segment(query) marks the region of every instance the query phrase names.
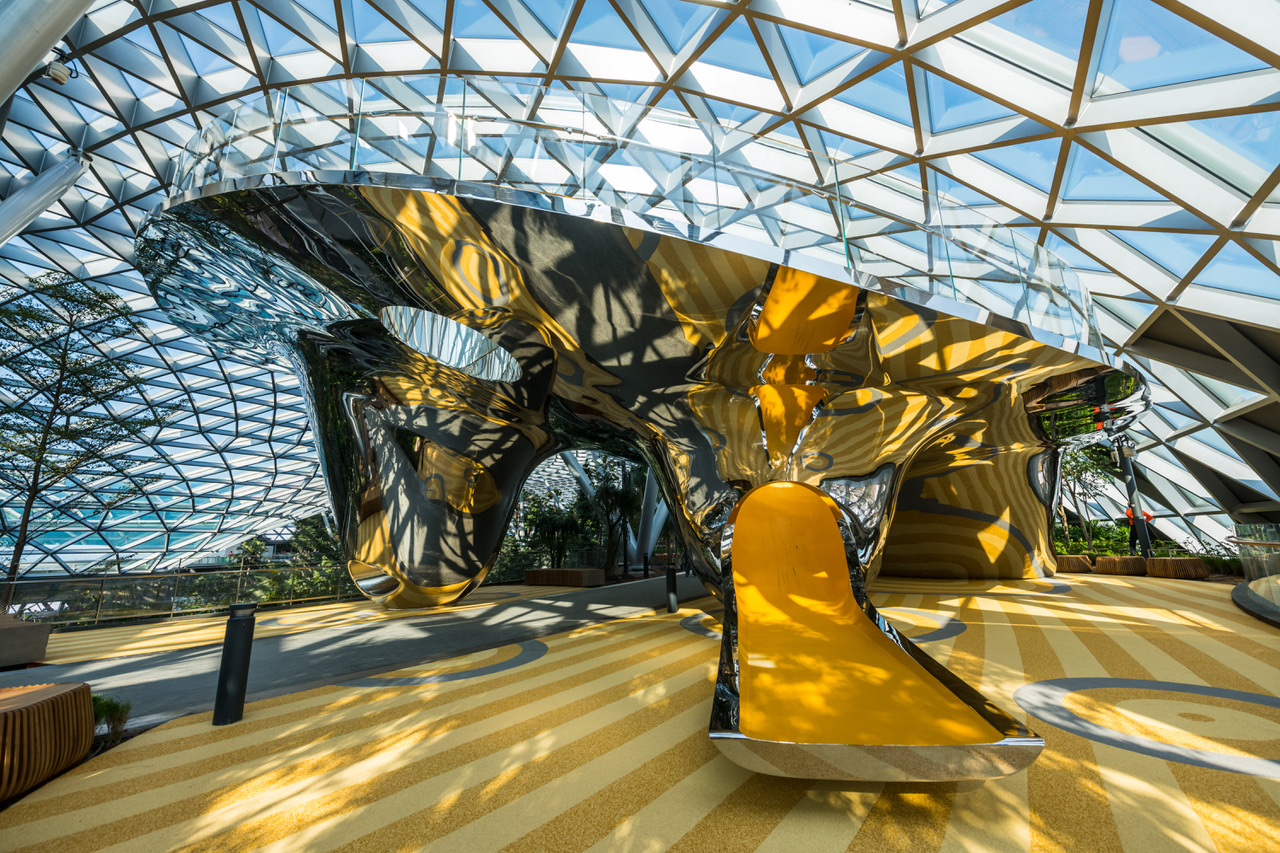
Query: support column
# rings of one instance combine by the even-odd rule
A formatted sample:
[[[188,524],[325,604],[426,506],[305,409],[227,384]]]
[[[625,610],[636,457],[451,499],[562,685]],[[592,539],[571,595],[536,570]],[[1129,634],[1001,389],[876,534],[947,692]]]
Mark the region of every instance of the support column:
[[[5,47],[0,53],[0,103],[6,102],[45,58],[51,50],[84,15],[94,0],[7,0],[0,4],[0,33],[4,33]]]
[[[68,191],[87,169],[89,158],[85,155],[79,154],[60,162],[27,181],[0,204],[0,247],[21,232]]]
[[[642,500],[640,526],[637,545],[638,555],[642,561],[646,558],[652,556],[653,546],[650,542],[657,508],[658,488],[656,476],[652,468],[648,468]]]
[[[1148,527],[1144,518],[1140,495],[1138,491],[1132,457],[1137,453],[1133,442],[1127,435],[1117,434],[1112,439],[1116,452],[1117,462],[1121,470],[1132,519],[1133,528],[1137,535],[1137,540],[1141,555],[1145,558],[1151,558],[1151,549]]]

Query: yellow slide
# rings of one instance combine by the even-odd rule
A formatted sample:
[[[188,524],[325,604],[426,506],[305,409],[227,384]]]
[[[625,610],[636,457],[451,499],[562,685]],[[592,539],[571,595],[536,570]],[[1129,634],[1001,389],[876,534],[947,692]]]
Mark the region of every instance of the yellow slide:
[[[935,679],[869,619],[854,599],[838,523],[839,509],[828,495],[809,485],[779,481],[755,488],[739,503],[734,520],[732,566],[737,605],[740,694],[740,733],[752,739],[787,742],[873,745],[894,744],[982,744],[1000,740],[1003,735]]]

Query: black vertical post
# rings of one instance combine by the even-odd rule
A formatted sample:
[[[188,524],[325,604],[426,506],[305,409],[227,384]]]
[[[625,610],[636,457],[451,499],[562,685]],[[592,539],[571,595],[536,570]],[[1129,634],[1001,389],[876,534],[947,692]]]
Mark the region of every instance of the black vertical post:
[[[1141,555],[1145,558],[1150,558],[1151,552],[1149,533],[1143,514],[1132,461],[1134,446],[1127,436],[1117,436],[1113,439],[1116,449],[1117,461],[1122,472],[1129,508],[1132,514],[1132,525],[1136,534]]]
[[[247,682],[255,621],[254,614],[256,603],[238,603],[230,606],[231,612],[225,635],[215,701],[212,724],[218,726],[234,723],[242,719],[247,689]]]
[[[650,576],[650,554],[646,551],[643,555],[643,577],[647,580]]]
[[[677,593],[677,567],[674,565],[668,565],[666,575],[667,607],[668,613],[674,613],[678,610]]]

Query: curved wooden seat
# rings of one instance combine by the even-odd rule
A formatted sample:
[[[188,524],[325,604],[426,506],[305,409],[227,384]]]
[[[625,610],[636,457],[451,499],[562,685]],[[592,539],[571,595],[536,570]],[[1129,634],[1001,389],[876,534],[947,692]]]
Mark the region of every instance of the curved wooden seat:
[[[1196,580],[1207,578],[1210,573],[1208,567],[1197,557],[1154,557],[1147,560],[1147,574],[1153,577]]]
[[[1093,570],[1092,564],[1089,557],[1084,555],[1058,555],[1056,558],[1056,571],[1062,573],[1091,573]]]
[[[81,761],[88,752],[93,740],[95,727],[90,687],[84,683],[58,683],[0,689],[0,803],[24,793]]]
[[[1147,560],[1140,556],[1099,556],[1096,560],[1094,571],[1100,574],[1140,576],[1147,574]]]

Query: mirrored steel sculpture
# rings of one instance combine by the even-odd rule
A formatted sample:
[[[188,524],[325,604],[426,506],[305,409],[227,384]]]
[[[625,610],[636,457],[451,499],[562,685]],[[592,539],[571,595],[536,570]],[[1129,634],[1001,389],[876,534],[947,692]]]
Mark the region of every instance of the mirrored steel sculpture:
[[[138,262],[162,307],[186,329],[240,355],[289,361],[306,387],[317,444],[353,578],[369,597],[395,609],[455,602],[481,582],[496,556],[523,480],[548,454],[572,447],[594,447],[645,459],[654,471],[702,581],[726,606],[711,733],[726,756],[759,772],[814,778],[936,781],[1000,776],[1028,765],[1042,741],[919,651],[875,611],[866,594],[878,574],[1028,579],[1053,574],[1049,527],[1059,448],[1095,435],[1095,407],[1136,414],[1145,405],[1141,386],[1074,341],[1044,342],[1018,323],[865,276],[788,253],[739,251],[714,232],[674,229],[609,208],[580,208],[555,197],[425,177],[328,172],[224,180],[187,192],[151,218],[138,243]]]

